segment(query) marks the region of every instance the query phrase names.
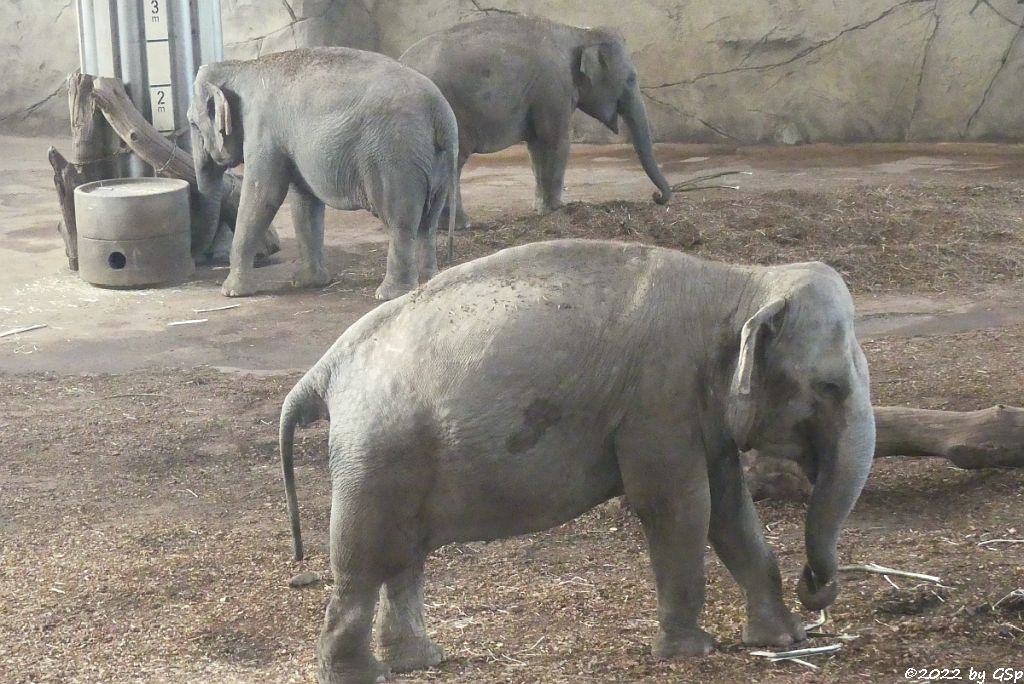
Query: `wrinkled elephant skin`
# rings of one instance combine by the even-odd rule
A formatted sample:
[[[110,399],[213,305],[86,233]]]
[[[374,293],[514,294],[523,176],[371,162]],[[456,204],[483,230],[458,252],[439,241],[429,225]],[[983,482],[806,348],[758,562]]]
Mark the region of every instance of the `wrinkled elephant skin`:
[[[670,250],[611,242],[565,240],[514,247],[449,270],[417,291],[373,310],[349,328],[288,395],[281,414],[282,462],[297,558],[303,556],[291,458],[295,425],[320,416],[331,417],[329,468],[332,477],[331,558],[335,581],[320,639],[320,669],[322,681],[368,681],[386,667],[375,660],[368,645],[379,588],[383,585],[377,629],[386,661],[408,668],[435,664],[441,653],[427,636],[423,620],[423,561],[429,552],[447,543],[501,538],[551,528],[623,492],[644,525],[656,582],[660,628],[652,649],[656,657],[699,656],[711,651],[715,642],[698,624],[704,601],[704,550],[707,539],[743,590],[747,605],[746,643],[785,646],[804,638],[803,627],[783,602],[780,572],[744,483],[739,451],[749,449],[798,462],[815,482],[806,520],[807,564],[799,583],[801,601],[817,610],[836,598],[836,545],[841,527],[858,497],[872,463],[874,432],[866,360],[855,337],[853,302],[839,274],[819,262],[767,267],[739,267],[704,261]]]

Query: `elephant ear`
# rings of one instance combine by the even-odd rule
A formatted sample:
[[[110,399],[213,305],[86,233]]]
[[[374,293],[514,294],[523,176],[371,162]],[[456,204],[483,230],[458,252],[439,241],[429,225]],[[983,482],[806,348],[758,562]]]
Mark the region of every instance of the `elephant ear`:
[[[765,305],[743,324],[740,339],[740,346],[735,369],[730,386],[728,414],[728,419],[735,443],[741,452],[749,449],[749,434],[754,424],[758,391],[755,385],[756,369],[767,335],[777,332],[787,303],[784,298],[778,298]]]
[[[599,82],[604,78],[604,74],[607,72],[610,58],[608,46],[604,44],[589,45],[581,50],[579,70],[581,74],[592,83]]]
[[[230,106],[225,95],[221,89],[212,83],[205,83],[202,89],[206,113],[212,130],[214,139],[212,141],[215,150],[222,154],[226,154],[225,138],[232,133],[232,115]]]

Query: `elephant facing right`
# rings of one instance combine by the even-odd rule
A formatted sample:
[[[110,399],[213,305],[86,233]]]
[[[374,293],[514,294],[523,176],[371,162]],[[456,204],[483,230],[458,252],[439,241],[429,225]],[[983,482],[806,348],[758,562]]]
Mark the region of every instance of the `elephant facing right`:
[[[614,242],[563,240],[515,247],[450,269],[417,290],[373,310],[351,326],[289,393],[281,414],[281,457],[297,556],[303,557],[291,459],[295,424],[326,412],[330,419],[329,467],[332,479],[330,556],[335,582],[319,640],[321,682],[370,682],[386,670],[369,649],[374,612],[384,663],[394,671],[439,663],[442,651],[427,637],[423,613],[423,568],[427,554],[448,543],[501,538],[551,528],[623,492],[643,524],[654,572],[660,628],[651,649],[656,657],[698,656],[712,651],[715,640],[698,625],[704,602],[704,550],[707,539],[744,592],[748,619],[742,638],[747,644],[787,645],[806,637],[799,621],[784,604],[780,572],[744,482],[739,453],[749,449],[799,462],[814,484],[806,519],[806,563],[797,588],[802,604],[817,611],[836,599],[837,539],[872,467],[875,434],[866,360],[855,337],[853,300],[838,273],[819,262],[769,267],[742,267],[704,261],[676,251]]]

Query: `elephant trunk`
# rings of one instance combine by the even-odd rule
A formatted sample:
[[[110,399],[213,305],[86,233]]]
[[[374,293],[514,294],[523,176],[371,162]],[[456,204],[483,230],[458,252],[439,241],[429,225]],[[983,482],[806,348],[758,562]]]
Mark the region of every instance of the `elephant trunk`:
[[[862,388],[858,387],[847,399],[846,422],[837,437],[830,439],[826,436],[814,440],[818,449],[818,470],[807,511],[805,534],[807,562],[798,584],[798,598],[810,610],[822,610],[832,603],[838,594],[837,574],[837,543],[841,528],[855,505],[869,473],[873,460],[875,440],[875,423],[865,381]]]
[[[638,87],[634,87],[625,94],[618,104],[618,111],[630,132],[632,143],[645,172],[650,179],[657,187],[659,191],[653,194],[654,201],[659,204],[667,204],[672,195],[672,188],[661,172],[654,155],[651,132],[642,96]]]
[[[194,166],[197,178],[198,194],[198,211],[194,214],[191,239],[191,250],[194,259],[207,253],[211,247],[219,227],[224,183],[224,168],[216,164],[207,152],[201,135],[194,126],[191,133],[191,140]]]

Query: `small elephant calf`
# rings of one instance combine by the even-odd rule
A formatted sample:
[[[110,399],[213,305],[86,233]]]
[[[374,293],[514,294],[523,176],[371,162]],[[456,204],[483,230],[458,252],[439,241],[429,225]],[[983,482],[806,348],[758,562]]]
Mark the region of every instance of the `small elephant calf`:
[[[371,627],[381,587],[376,626],[385,662],[393,671],[430,666],[443,657],[424,629],[423,571],[426,554],[447,543],[501,538],[551,528],[623,492],[644,525],[656,582],[660,628],[652,649],[655,657],[698,656],[711,652],[715,642],[698,624],[704,601],[703,555],[707,539],[745,593],[748,619],[743,635],[745,643],[786,646],[805,637],[800,621],[784,606],[780,574],[744,482],[739,452],[756,448],[761,454],[796,460],[814,483],[806,518],[806,562],[797,595],[811,610],[827,607],[837,596],[837,539],[870,471],[875,437],[866,361],[854,333],[853,300],[838,273],[818,262],[769,267],[741,267],[703,261],[676,251],[614,242],[565,240],[514,247],[449,270],[413,293],[379,307],[352,325],[288,394],[279,429],[282,464],[297,559],[303,556],[291,456],[295,425],[325,412],[331,418],[329,462],[333,488],[330,555],[335,581],[318,646],[321,682],[369,682],[387,670],[370,652]]]
[[[231,270],[221,289],[226,296],[245,296],[257,291],[251,271],[258,243],[291,188],[292,215],[301,262],[293,282],[298,286],[325,286],[331,279],[322,262],[324,205],[346,210],[367,209],[382,219],[390,235],[386,275],[376,292],[377,299],[392,299],[416,287],[420,278],[430,279],[437,271],[435,242],[438,219],[448,199],[458,194],[458,134],[455,116],[442,94],[428,78],[383,55],[345,48],[314,48],[271,54],[252,61],[227,61],[202,67],[195,78],[193,102],[189,110],[193,156],[200,194],[200,218],[192,240],[193,254],[204,254],[216,234],[225,168],[245,163],[244,179],[230,258]],[[454,222],[449,220],[449,253]]]

